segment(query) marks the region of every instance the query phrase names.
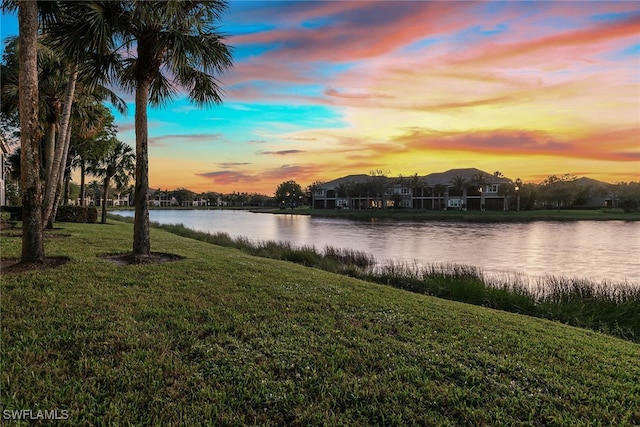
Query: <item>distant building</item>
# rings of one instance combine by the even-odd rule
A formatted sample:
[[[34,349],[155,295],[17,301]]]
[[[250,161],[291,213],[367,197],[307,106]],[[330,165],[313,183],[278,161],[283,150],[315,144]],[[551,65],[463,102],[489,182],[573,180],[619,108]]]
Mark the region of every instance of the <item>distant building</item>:
[[[576,191],[578,196],[574,204],[575,207],[591,209],[598,208],[611,208],[618,207],[619,201],[615,194],[615,186],[609,183],[604,182],[589,178],[583,177],[575,180],[574,183],[577,187]]]
[[[322,184],[312,192],[312,206],[317,209],[362,209],[395,207],[428,210],[443,210],[447,209],[466,210],[508,210],[508,195],[504,190],[504,185],[512,185],[512,180],[485,172],[475,168],[452,169],[445,172],[433,173],[427,175],[397,178],[391,178],[361,174],[342,177]],[[462,185],[455,185],[456,181]]]
[[[196,196],[194,200],[190,204],[194,207],[205,207],[209,205],[209,199],[208,199],[203,196]]]
[[[128,193],[117,193],[113,199],[112,200],[112,204],[109,206],[130,206],[130,194]]]
[[[170,195],[168,191],[154,190],[149,190],[149,196],[150,198],[148,202],[149,206],[158,207],[162,207],[177,206],[178,204],[176,198]]]

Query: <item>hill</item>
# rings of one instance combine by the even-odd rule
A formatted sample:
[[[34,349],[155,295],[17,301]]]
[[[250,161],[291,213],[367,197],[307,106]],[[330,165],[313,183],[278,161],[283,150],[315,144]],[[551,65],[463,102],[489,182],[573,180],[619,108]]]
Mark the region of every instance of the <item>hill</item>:
[[[2,275],[2,352],[1,365],[3,422],[17,410],[66,411],[73,424],[192,425],[372,425],[484,425],[519,424],[529,425],[640,424],[640,365],[640,345],[556,323],[414,294],[280,261],[260,258],[152,229],[153,250],[181,255],[183,260],[157,265],[117,266],[100,256],[125,251],[131,248],[132,225],[113,221],[108,225],[64,224],[56,233],[70,236],[46,239],[47,256],[68,256],[72,261],[53,270]],[[20,238],[2,236],[2,259],[19,256]]]

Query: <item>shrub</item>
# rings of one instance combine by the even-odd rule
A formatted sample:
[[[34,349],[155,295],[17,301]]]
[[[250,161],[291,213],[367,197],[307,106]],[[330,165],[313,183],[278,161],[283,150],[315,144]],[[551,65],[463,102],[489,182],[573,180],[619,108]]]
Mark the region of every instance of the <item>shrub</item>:
[[[93,223],[97,222],[98,214],[96,207],[74,206],[60,206],[57,211],[56,217],[56,221],[63,222],[88,223]]]
[[[18,221],[22,219],[22,206],[1,206],[1,211],[9,214],[9,220],[18,220]]]

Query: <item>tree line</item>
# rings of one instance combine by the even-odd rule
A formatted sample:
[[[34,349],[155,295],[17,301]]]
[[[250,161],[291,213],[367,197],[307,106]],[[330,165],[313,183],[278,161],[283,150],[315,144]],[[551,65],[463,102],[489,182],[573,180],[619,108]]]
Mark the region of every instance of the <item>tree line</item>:
[[[628,212],[640,210],[640,182],[619,182],[612,184],[587,178],[579,178],[572,174],[549,175],[541,183],[523,183],[519,178],[514,181],[500,184],[497,192],[499,196],[510,198],[517,202],[508,207],[513,210],[561,209],[585,207],[616,207]],[[446,195],[460,197],[465,191],[476,190],[474,194],[482,196],[482,191],[477,190],[488,184],[490,176],[479,173],[468,179],[462,176],[455,176],[446,184],[431,184],[418,175],[388,177],[388,172],[378,171],[371,171],[364,181],[342,183],[335,189],[337,197],[345,197],[370,198],[376,206],[383,207],[386,195],[395,207],[399,207],[403,197],[397,193],[389,194],[389,190],[394,186],[410,189],[412,194],[437,198]],[[323,181],[315,181],[304,190],[294,181],[282,182],[276,191],[276,200],[290,207],[297,200],[305,200],[305,203],[311,204],[311,195],[323,185]],[[500,177],[504,176],[497,170],[493,176]],[[601,203],[601,206],[596,206],[592,203]]]
[[[232,66],[231,49],[216,27],[227,6],[225,1],[73,1],[38,2],[25,0],[3,0],[2,12],[18,13],[19,37],[9,42],[2,66],[2,129],[4,135],[8,122],[18,129],[20,144],[20,183],[23,218],[21,263],[42,263],[44,259],[43,231],[55,218],[55,210],[61,199],[65,171],[77,156],[83,169],[89,157],[96,156],[87,171],[101,177],[108,192],[110,179],[120,180],[112,161],[116,159],[135,168],[135,213],[132,258],[140,263],[150,256],[148,200],[148,105],[161,105],[176,97],[182,87],[188,98],[197,105],[218,104],[222,102],[218,76]],[[109,118],[103,103],[107,101],[124,114],[126,105],[110,87],[117,87],[134,95],[136,148],[133,154],[107,134],[95,141],[98,147],[82,144],[103,132],[109,133]],[[101,157],[95,152],[103,149]]]

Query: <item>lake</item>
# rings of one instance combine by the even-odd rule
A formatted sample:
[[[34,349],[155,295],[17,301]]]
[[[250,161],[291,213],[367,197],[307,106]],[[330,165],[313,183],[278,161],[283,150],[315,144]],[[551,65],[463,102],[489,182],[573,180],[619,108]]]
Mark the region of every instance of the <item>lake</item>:
[[[191,229],[211,233],[224,232],[234,237],[243,236],[255,241],[268,240],[288,241],[298,246],[312,245],[319,249],[327,245],[368,252],[381,262],[389,260],[422,264],[458,263],[480,267],[488,275],[499,277],[518,275],[537,277],[546,275],[587,278],[595,281],[626,282],[640,286],[640,222],[612,221],[586,221],[564,222],[496,223],[416,222],[381,220],[366,222],[334,218],[313,217],[300,215],[258,213],[236,210],[150,210],[150,220],[163,224],[181,224]],[[116,211],[119,215],[133,217],[134,211]]]

